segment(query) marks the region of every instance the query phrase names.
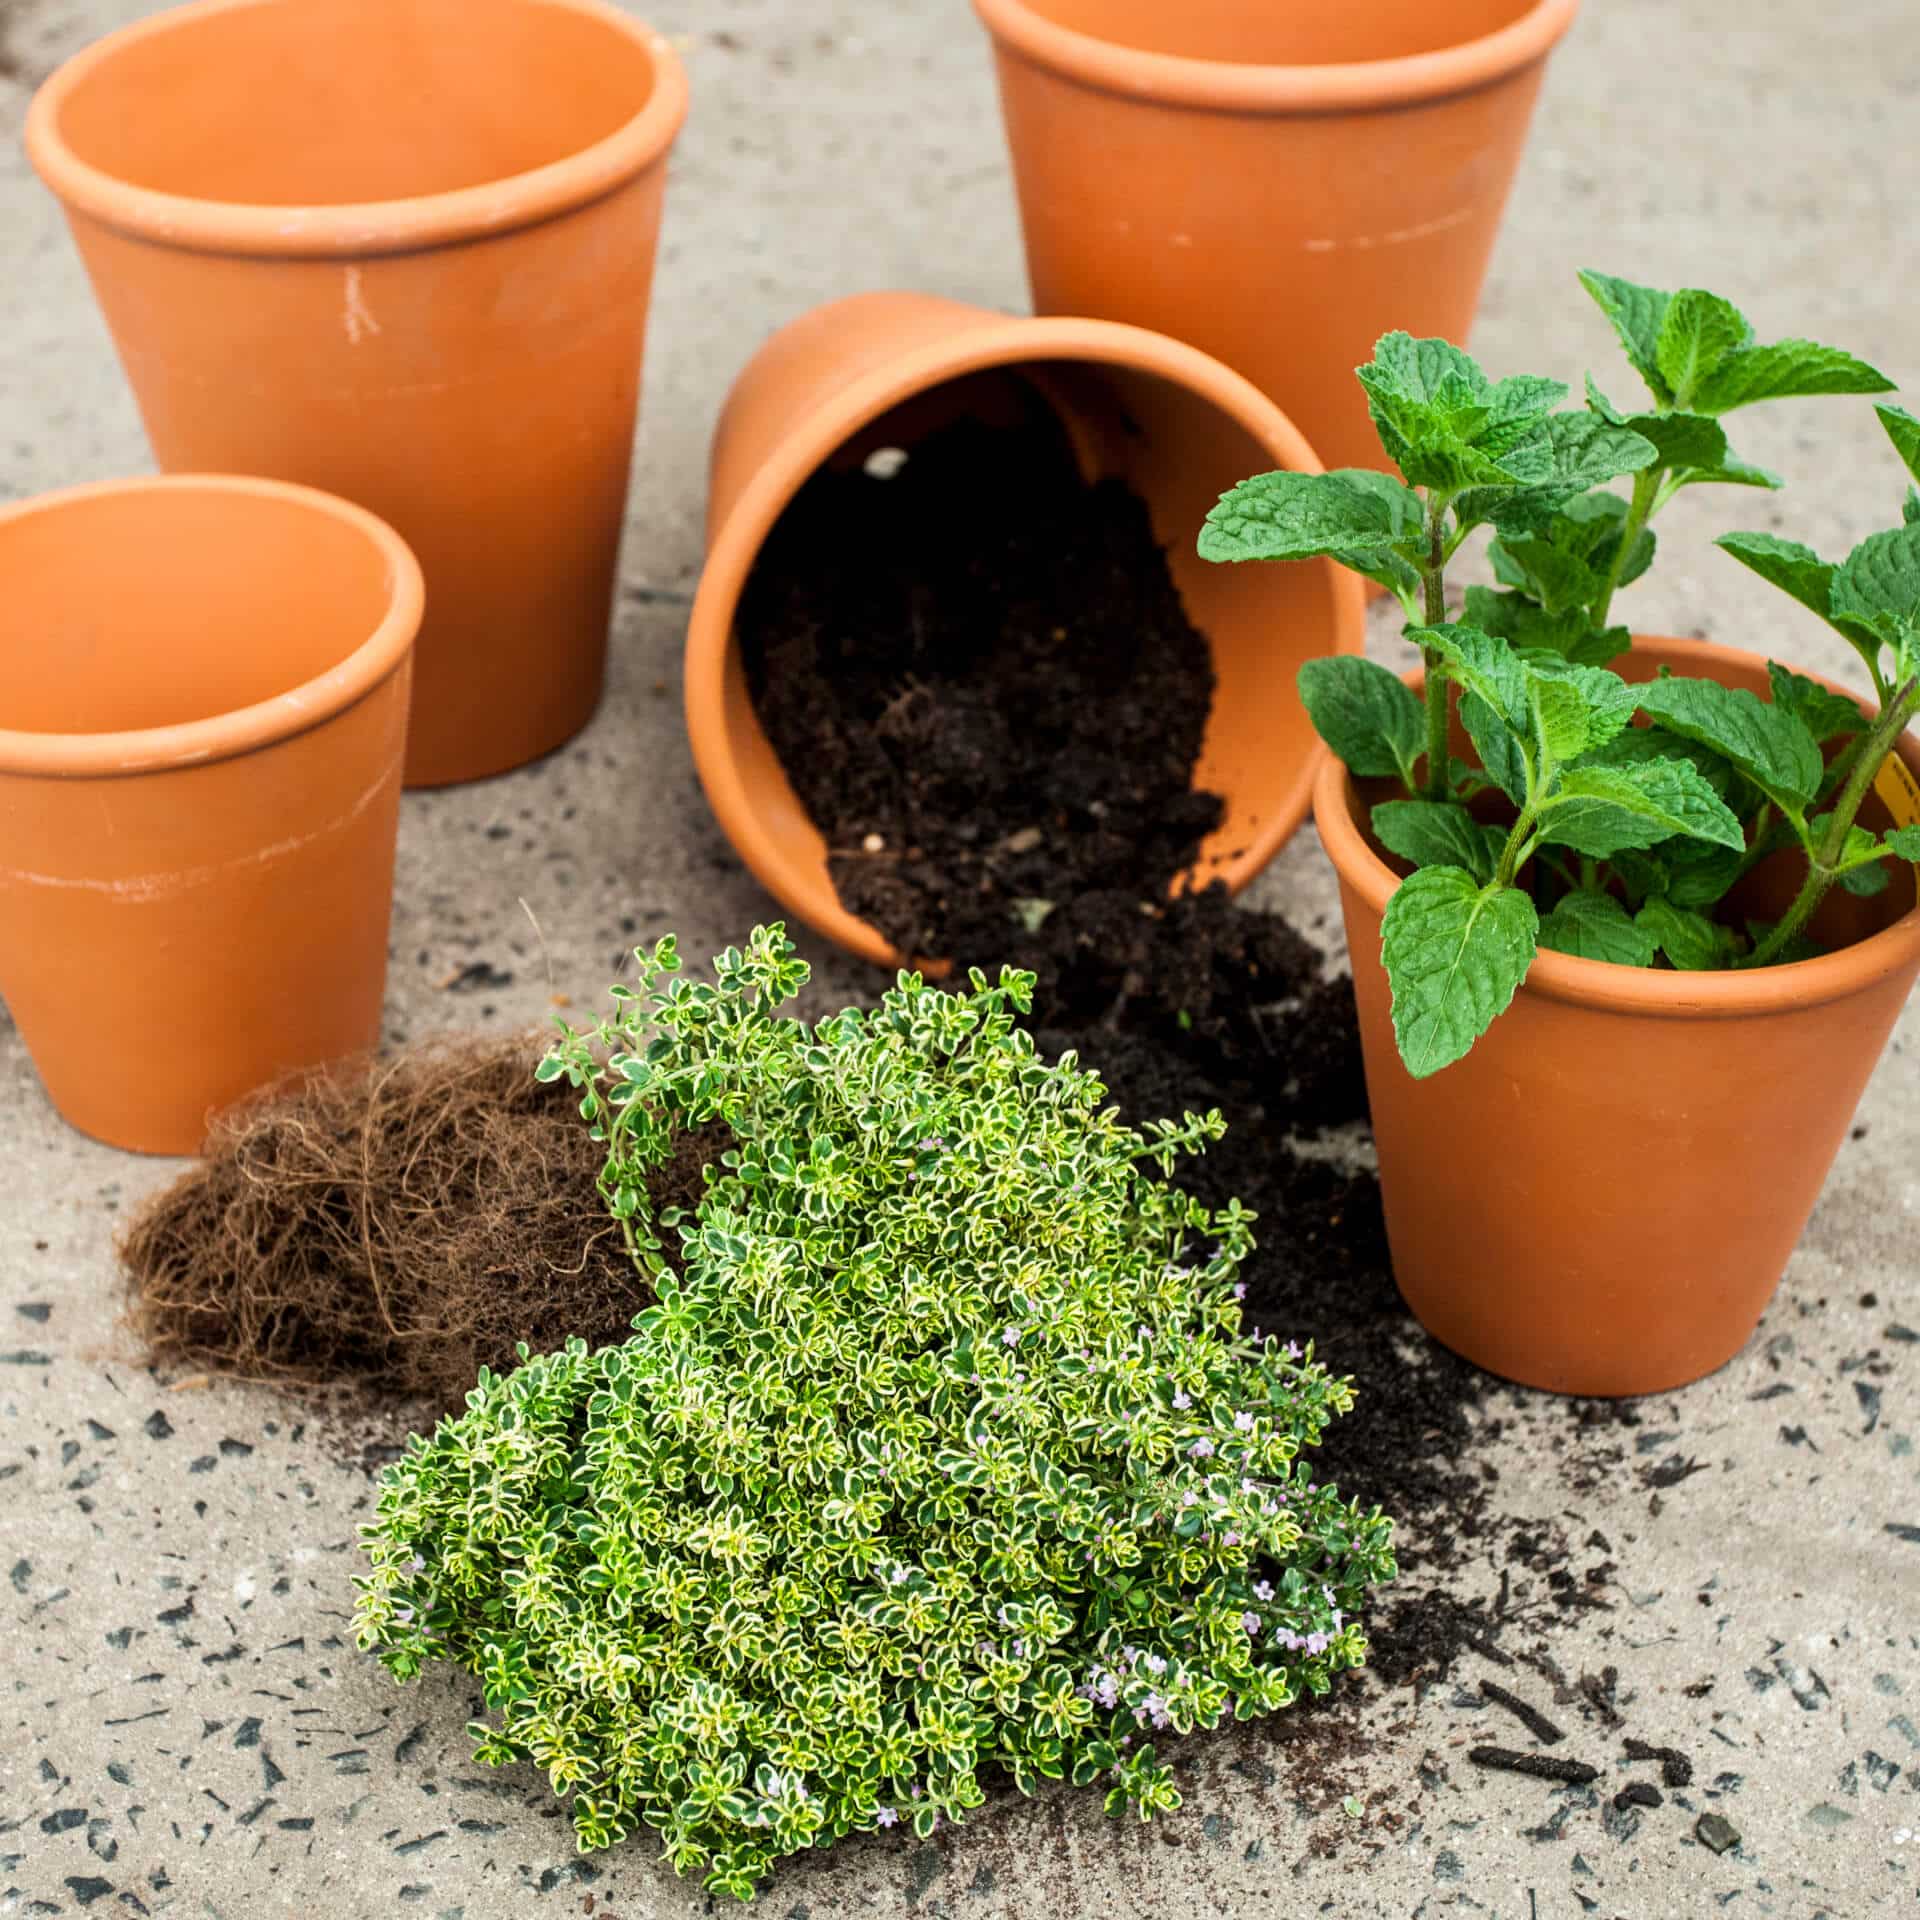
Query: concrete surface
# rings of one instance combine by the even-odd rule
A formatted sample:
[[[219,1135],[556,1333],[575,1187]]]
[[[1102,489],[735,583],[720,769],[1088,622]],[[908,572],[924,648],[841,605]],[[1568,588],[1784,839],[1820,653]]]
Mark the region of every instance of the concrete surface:
[[[1377,1707],[1335,1793],[1294,1775],[1285,1750],[1242,1732],[1186,1749],[1187,1807],[1162,1829],[1109,1825],[1085,1796],[996,1793],[975,1824],[925,1845],[886,1835],[783,1870],[762,1899],[770,1915],[1155,1915],[1854,1916],[1920,1906],[1920,1347],[1919,1007],[1910,1010],[1779,1298],[1751,1348],[1716,1380],[1647,1409],[1640,1442],[1605,1452],[1576,1493],[1548,1443],[1565,1409],[1523,1401],[1499,1447],[1504,1504],[1610,1540],[1609,1599],[1544,1655],[1567,1675],[1616,1663],[1636,1730],[1695,1755],[1696,1785],[1647,1814],[1465,1765],[1464,1746],[1519,1731],[1448,1686]],[[50,1114],[11,1027],[0,1029],[0,1828],[0,1913],[420,1915],[455,1920],[588,1911],[623,1920],[706,1908],[641,1842],[581,1864],[539,1780],[477,1772],[462,1736],[470,1689],[444,1672],[403,1693],[343,1639],[368,1476],[335,1435],[267,1392],[154,1378],[116,1332],[110,1244],[119,1213],[171,1172],[81,1141]],[[705,438],[732,371],[775,323],[830,294],[902,283],[1009,307],[1024,299],[1019,248],[985,46],[961,0],[661,0],[655,19],[685,45],[696,105],[674,165],[610,698],[582,741],[519,777],[406,801],[390,1002],[391,1033],[542,1018],[555,990],[590,1004],[626,946],[673,926],[696,956],[738,935],[769,906],[729,853],[697,791],[679,721],[679,639],[698,564]],[[1596,0],[1554,66],[1474,343],[1497,371],[1615,369],[1610,341],[1572,279],[1588,263],[1658,284],[1705,283],[1741,297],[1767,331],[1835,339],[1920,391],[1920,232],[1910,196],[1920,45],[1910,0]],[[16,148],[28,86],[60,56],[145,9],[139,0],[0,0],[0,492],[19,494],[147,466],[138,423],[59,219]],[[1779,523],[1830,551],[1889,521],[1898,487],[1864,404],[1812,402],[1753,420],[1740,449],[1796,478],[1783,501],[1696,499],[1665,522],[1666,564],[1630,607],[1642,629],[1708,633],[1836,668],[1845,652],[1703,544],[1720,525]],[[1309,833],[1277,865],[1264,895],[1324,915],[1330,897]],[[513,975],[495,994],[453,1000],[440,984],[474,958]],[[1705,1468],[1650,1499],[1647,1436]],[[1614,1739],[1563,1700],[1571,1750],[1618,1762]],[[824,1000],[871,990],[873,979],[817,950]],[[1744,1837],[1721,1857],[1693,1837],[1696,1815],[1719,1810]],[[1500,1676],[1551,1707],[1546,1666]]]

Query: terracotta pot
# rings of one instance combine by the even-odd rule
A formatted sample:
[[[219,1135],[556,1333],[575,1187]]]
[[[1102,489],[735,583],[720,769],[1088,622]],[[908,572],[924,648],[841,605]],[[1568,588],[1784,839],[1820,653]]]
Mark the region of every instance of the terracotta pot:
[[[1343,766],[1323,756],[1315,793],[1316,824],[1339,875],[1395,1275],[1406,1301],[1433,1336],[1479,1366],[1525,1384],[1568,1394],[1626,1396],[1674,1388],[1718,1369],[1751,1335],[1807,1222],[1857,1105],[1920,969],[1920,920],[1913,868],[1897,868],[1888,892],[1866,903],[1835,891],[1814,927],[1826,944],[1852,941],[1814,960],[1750,972],[1696,973],[1632,969],[1541,952],[1511,1006],[1463,1060],[1423,1081],[1410,1078],[1396,1052],[1380,946],[1382,917],[1399,878],[1361,829],[1353,783]],[[1760,656],[1702,642],[1643,638],[1619,666],[1630,680],[1650,680],[1661,664],[1766,694],[1766,663]],[[1920,739],[1910,733],[1861,817],[1867,825],[1920,819]]]
[[[1127,320],[1193,343],[1246,374],[1287,410],[1329,467],[1384,465],[1353,371],[1389,329],[1466,340],[1549,52],[1571,24],[1579,0],[1181,0],[974,0],[993,37],[1036,309]]]
[[[1045,406],[1063,422],[1088,476],[1118,474],[1145,499],[1191,616],[1210,640],[1218,687],[1194,780],[1226,797],[1226,819],[1204,846],[1192,878],[1243,887],[1303,820],[1311,793],[1313,736],[1293,685],[1299,664],[1321,652],[1359,653],[1364,643],[1364,608],[1356,578],[1328,563],[1269,569],[1210,567],[1196,555],[1195,532],[1221,492],[1252,471],[1321,469],[1300,433],[1251,384],[1195,349],[1134,328],[1092,320],[1014,318],[916,293],[878,293],[841,300],[813,310],[772,336],[733,384],[712,447],[707,560],[691,616],[686,657],[687,716],[697,768],[720,823],[756,877],[794,914],[853,952],[887,966],[904,962],[877,930],[842,908],[828,872],[826,842],[800,805],[754,713],[733,629],[741,590],[768,534],[804,482],[827,462],[855,464],[881,448],[905,448],[962,416],[1012,423]]]
[[[425,786],[501,772],[558,746],[590,718],[602,681],[667,151],[686,110],[684,71],[658,34],[596,0],[203,0],[114,33],[64,66],[37,95],[26,128],[32,162],[61,199],[164,469],[261,473],[329,489],[387,518],[417,551],[431,588],[431,612],[421,638],[407,780]]]
[[[0,578],[5,584],[0,677],[0,989],[53,1102],[73,1125],[115,1146],[173,1154],[198,1148],[210,1113],[278,1077],[369,1048],[378,1040],[412,651],[423,605],[419,567],[397,534],[362,509],[307,489],[254,479],[184,476],[85,486],[0,508]]]

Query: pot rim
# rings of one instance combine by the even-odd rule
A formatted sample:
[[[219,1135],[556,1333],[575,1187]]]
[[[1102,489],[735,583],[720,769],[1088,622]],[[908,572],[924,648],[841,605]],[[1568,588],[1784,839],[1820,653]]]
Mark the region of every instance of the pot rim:
[[[68,143],[60,125],[61,111],[77,86],[134,44],[245,7],[297,4],[297,0],[192,0],[110,33],[62,64],[34,95],[25,122],[24,144],[35,170],[66,206],[143,240],[188,250],[254,256],[308,258],[361,257],[428,249],[537,224],[603,197],[649,169],[667,153],[685,118],[689,92],[685,68],[665,38],[652,28],[600,0],[528,0],[599,21],[644,48],[652,65],[654,85],[641,110],[607,137],[539,168],[440,193],[369,202],[308,205],[218,201],[139,187],[81,158]]]
[[[315,488],[249,476],[190,474],[103,481],[54,491],[0,508],[0,535],[20,520],[105,498],[179,492],[221,493],[283,500],[343,523],[364,537],[387,561],[388,605],[372,632],[330,669],[265,700],[194,720],[153,728],[91,733],[50,733],[0,727],[0,777],[59,778],[110,778],[185,769],[237,758],[314,729],[360,701],[406,664],[420,626],[425,598],[422,572],[412,551],[392,528],[365,509]]]
[[[1429,52],[1370,61],[1297,65],[1228,62],[1154,52],[1128,46],[1046,20],[1025,0],[973,0],[993,38],[1032,61],[1080,83],[1159,104],[1255,114],[1310,114],[1404,106],[1488,86],[1547,56],[1572,24],[1581,0],[1538,0],[1518,19],[1488,35]]]
[[[789,883],[792,867],[765,829],[732,750],[726,719],[727,668],[734,649],[734,617],[747,576],[775,523],[807,479],[856,432],[909,398],[972,373],[1038,361],[1115,366],[1168,379],[1201,396],[1248,430],[1280,468],[1318,474],[1323,465],[1292,420],[1247,379],[1200,350],[1162,334],[1120,322],[1060,316],[1003,316],[990,326],[978,323],[984,308],[945,301],[970,323],[950,337],[904,351],[843,388],[798,422],[741,492],[709,545],[690,615],[685,650],[685,715],[696,766],[712,808],[729,840],[767,891],[818,931],[872,963],[887,966],[919,965],[838,902],[819,912]],[[1216,874],[1237,892],[1303,822],[1311,804],[1314,762],[1306,757],[1286,801]],[[1331,573],[1333,650],[1343,654],[1365,651],[1365,604],[1357,577],[1322,560]],[[849,301],[899,298],[899,293],[847,296]]]
[[[1543,949],[1537,953],[1522,983],[1524,989],[1564,1003],[1645,1017],[1695,1020],[1773,1015],[1849,997],[1890,976],[1920,964],[1920,904],[1890,926],[1850,946],[1814,958],[1740,972],[1659,971],[1588,960]],[[1401,879],[1369,846],[1354,816],[1351,778],[1343,764],[1322,744],[1314,792],[1315,825],[1342,884],[1355,890],[1374,912],[1383,914]],[[1719,663],[1735,663],[1764,674],[1769,657],[1708,641],[1635,634],[1634,647],[1658,651],[1679,667],[1709,672]],[[1920,776],[1920,736],[1911,730],[1901,737],[1897,750],[1910,769]],[[1816,673],[1807,677],[1866,708],[1858,693]],[[1418,668],[1401,676],[1416,693],[1423,689],[1425,675]]]

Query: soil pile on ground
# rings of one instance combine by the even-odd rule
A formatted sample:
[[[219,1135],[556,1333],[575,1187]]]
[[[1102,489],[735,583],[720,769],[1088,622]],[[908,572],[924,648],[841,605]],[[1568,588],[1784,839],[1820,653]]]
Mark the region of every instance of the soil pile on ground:
[[[964,426],[930,438],[888,479],[858,469],[817,475],[769,539],[742,603],[738,632],[758,713],[800,796],[828,839],[840,897],[905,951],[1035,971],[1037,1040],[1051,1054],[1074,1047],[1135,1121],[1218,1107],[1231,1123],[1226,1138],[1175,1176],[1212,1205],[1234,1194],[1261,1216],[1258,1249],[1245,1271],[1251,1323],[1305,1344],[1357,1383],[1357,1411],[1331,1429],[1317,1462],[1323,1476],[1400,1521],[1403,1577],[1370,1623],[1376,1673],[1389,1684],[1441,1674],[1500,1627],[1499,1605],[1462,1606],[1436,1577],[1493,1556],[1485,1443],[1499,1432],[1487,1378],[1427,1340],[1408,1315],[1390,1275],[1377,1180],[1367,1166],[1366,1101],[1351,988],[1284,919],[1240,910],[1219,890],[1169,897],[1221,803],[1190,785],[1214,689],[1205,640],[1189,623],[1143,503],[1115,481],[1087,485],[1057,435]]]
[[[571,1087],[535,1082],[542,1042],[528,1036],[431,1042],[354,1071],[317,1079],[234,1112],[217,1123],[203,1161],[142,1209],[120,1247],[133,1328],[156,1359],[241,1377],[314,1385],[354,1381],[457,1410],[481,1367],[511,1368],[518,1342],[547,1352],[577,1334],[596,1346],[619,1341],[651,1297],[595,1187],[604,1152],[590,1138]],[[657,1204],[695,1204],[715,1141],[692,1135],[658,1182]]]

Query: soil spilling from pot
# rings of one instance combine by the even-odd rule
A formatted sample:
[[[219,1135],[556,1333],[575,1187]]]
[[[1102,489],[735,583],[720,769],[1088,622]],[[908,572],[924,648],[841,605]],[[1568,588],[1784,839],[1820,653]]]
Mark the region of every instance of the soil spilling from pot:
[[[292,1385],[362,1384],[447,1412],[458,1411],[480,1368],[511,1370],[521,1341],[543,1353],[577,1334],[596,1346],[620,1341],[651,1298],[596,1190],[603,1152],[591,1139],[570,1086],[536,1082],[537,1037],[429,1042],[357,1071],[319,1078],[238,1110],[217,1123],[204,1160],[144,1207],[120,1246],[131,1326],[156,1361]],[[695,1206],[704,1188],[704,1167],[724,1148],[724,1128],[690,1133],[652,1186],[656,1205]]]
[[[1188,621],[1142,502],[1115,481],[1085,484],[1056,434],[962,425],[925,440],[897,470],[825,470],[804,489],[767,543],[742,602],[737,631],[759,718],[830,847],[840,897],[906,951],[1033,970],[1038,1043],[1095,1067],[1134,1120],[1219,1108],[1231,1123],[1226,1138],[1175,1176],[1211,1205],[1236,1195],[1262,1217],[1246,1273],[1250,1322],[1304,1344],[1357,1385],[1357,1410],[1331,1429],[1316,1465],[1347,1494],[1384,1507],[1398,1521],[1402,1575],[1369,1620],[1373,1674],[1388,1687],[1442,1677],[1470,1649],[1488,1650],[1505,1624],[1598,1605],[1601,1582],[1566,1569],[1578,1549],[1536,1523],[1523,1532],[1491,1506],[1497,1471],[1488,1455],[1512,1404],[1496,1384],[1425,1337],[1402,1305],[1388,1260],[1350,984],[1283,918],[1238,909],[1220,889],[1168,897],[1221,804],[1190,786],[1214,687],[1205,640]],[[1499,1590],[1464,1604],[1448,1575],[1499,1564]]]

